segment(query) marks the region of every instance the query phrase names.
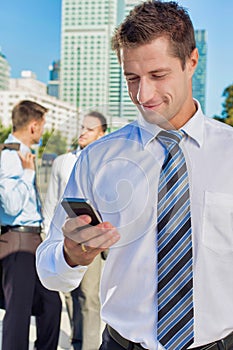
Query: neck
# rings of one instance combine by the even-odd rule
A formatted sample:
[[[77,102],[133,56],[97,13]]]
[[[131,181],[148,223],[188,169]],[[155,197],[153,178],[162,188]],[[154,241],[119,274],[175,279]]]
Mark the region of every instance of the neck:
[[[168,129],[166,130],[172,129],[177,130],[179,129],[187,123],[193,116],[196,112],[197,111],[197,107],[194,100],[193,99],[189,106],[187,106],[183,112],[178,116],[178,115],[174,117],[170,120],[169,121],[164,129]]]
[[[12,135],[22,142],[24,144],[30,148],[32,146],[33,142],[31,140],[30,136],[26,133],[18,131],[15,132],[14,131]]]

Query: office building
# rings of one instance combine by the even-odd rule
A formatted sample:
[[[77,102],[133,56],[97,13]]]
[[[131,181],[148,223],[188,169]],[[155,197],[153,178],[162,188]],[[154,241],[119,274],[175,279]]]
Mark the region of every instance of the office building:
[[[199,58],[198,65],[194,74],[193,79],[193,95],[200,103],[203,111],[205,114],[206,104],[206,81],[207,53],[207,34],[206,30],[195,30],[195,33],[196,45],[198,49],[199,54]]]
[[[135,108],[129,100],[125,100],[125,85],[119,65],[115,54],[111,49],[111,37],[116,26],[123,18],[126,12],[126,6],[129,1],[121,0],[101,0],[95,2],[80,0],[62,0],[62,27],[61,50],[61,99],[79,107],[82,112],[84,113],[91,109],[97,109],[108,117],[110,123],[112,123],[112,118],[126,115],[125,110],[129,103],[134,110],[133,117],[135,119]]]
[[[1,49],[0,51],[0,91],[2,90],[6,90],[9,88],[10,72],[10,66],[6,58],[1,52]]]
[[[67,139],[67,144],[70,145],[73,138],[77,136],[78,126],[78,118],[79,116],[76,107],[47,94],[47,88],[45,84],[37,80],[35,74],[30,71],[22,71],[20,78],[10,78],[10,85],[8,90],[0,91],[0,120],[4,126],[9,126],[11,123],[11,113],[15,104],[22,100],[32,100],[44,106],[49,110],[46,117],[45,129],[49,131],[53,130],[56,131],[60,131],[62,135]]]
[[[99,106],[105,109],[108,101],[108,89],[109,83],[108,79],[109,63],[109,44],[110,33],[114,23],[114,19],[115,9],[117,5],[115,0],[100,0],[96,2],[80,0],[62,0],[62,26],[61,59],[62,64],[61,69],[61,99],[81,108],[84,112]]]
[[[138,110],[132,102],[128,94],[127,87],[125,79],[123,75],[122,69],[119,64],[116,53],[110,50],[109,89],[109,112],[112,116],[113,121],[116,120],[120,120],[116,117],[124,118],[127,121],[131,121],[135,119],[138,113]],[[116,12],[115,17],[115,27],[128,15],[130,11],[138,2],[134,0],[123,0],[117,2]],[[115,127],[113,124],[113,130]]]
[[[58,61],[53,61],[51,65],[49,67],[49,81],[47,87],[47,91],[48,95],[53,96],[59,98],[60,94],[60,60],[56,60]]]

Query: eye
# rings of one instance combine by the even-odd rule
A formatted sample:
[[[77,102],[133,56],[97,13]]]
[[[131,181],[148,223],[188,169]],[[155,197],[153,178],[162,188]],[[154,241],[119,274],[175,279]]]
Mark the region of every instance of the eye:
[[[154,74],[151,76],[155,79],[159,79],[157,80],[162,79],[163,79],[168,75],[166,74],[162,73],[164,74]]]
[[[135,82],[139,80],[139,77],[135,76],[127,76],[126,78],[127,82]]]

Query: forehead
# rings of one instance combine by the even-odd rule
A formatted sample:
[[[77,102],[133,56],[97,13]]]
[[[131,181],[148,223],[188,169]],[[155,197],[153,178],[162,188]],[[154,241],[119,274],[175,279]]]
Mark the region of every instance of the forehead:
[[[93,128],[101,126],[101,123],[99,119],[95,117],[91,116],[88,116],[88,115],[84,117],[83,120],[82,124],[84,127],[93,129]]]
[[[160,37],[153,40],[149,43],[141,45],[137,47],[131,48],[123,47],[120,51],[120,58],[123,69],[125,70],[125,67],[132,64],[140,64],[140,65],[144,63],[159,64],[163,63],[166,58],[166,60],[172,57],[170,47],[171,49],[171,45],[169,41],[166,37]]]

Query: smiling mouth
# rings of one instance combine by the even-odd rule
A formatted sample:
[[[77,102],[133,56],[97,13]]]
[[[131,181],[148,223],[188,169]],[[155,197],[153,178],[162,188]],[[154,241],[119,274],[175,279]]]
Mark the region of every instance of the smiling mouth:
[[[161,106],[162,102],[157,103],[152,105],[140,105],[142,106],[144,110],[152,110],[156,109]]]

